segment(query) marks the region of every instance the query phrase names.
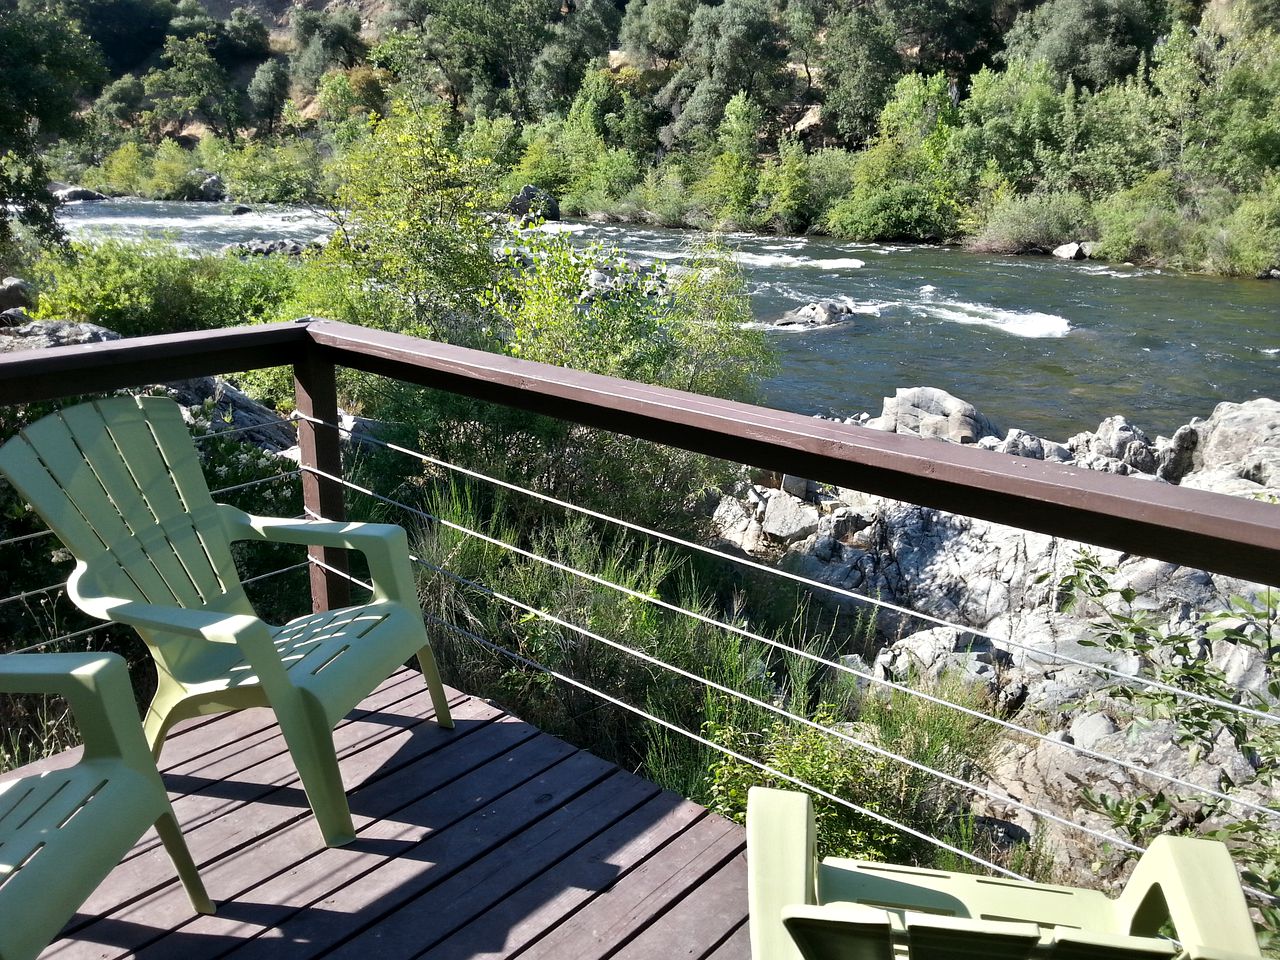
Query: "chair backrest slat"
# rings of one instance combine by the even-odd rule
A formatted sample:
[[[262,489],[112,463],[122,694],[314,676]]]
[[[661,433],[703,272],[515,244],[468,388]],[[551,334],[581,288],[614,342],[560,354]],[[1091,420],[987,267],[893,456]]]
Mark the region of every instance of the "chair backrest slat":
[[[32,503],[77,558],[122,589],[148,602],[197,607],[241,589],[225,535],[177,405],[167,399],[120,397],[81,405],[44,418],[5,445],[0,463],[20,493]]]

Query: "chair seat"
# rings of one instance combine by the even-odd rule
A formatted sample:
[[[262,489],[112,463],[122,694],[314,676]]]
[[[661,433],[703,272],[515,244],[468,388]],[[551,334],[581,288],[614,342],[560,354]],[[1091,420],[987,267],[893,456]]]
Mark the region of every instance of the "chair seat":
[[[325,708],[331,723],[336,723],[363,695],[357,691],[375,687],[398,666],[410,659],[419,648],[420,617],[399,603],[387,601],[305,615],[273,629],[273,641],[292,682],[301,689],[311,692]],[[247,661],[241,659],[227,672],[226,687],[256,686],[260,681]]]
[[[96,761],[0,784],[0,891],[13,883],[37,892],[49,878],[45,862],[58,871],[52,876],[60,886],[76,883],[76,877],[68,875],[64,865],[76,856],[117,861],[164,810],[160,803],[141,803],[151,786],[142,775],[118,762]],[[96,877],[86,876],[81,880],[87,894],[96,884]],[[32,905],[24,900],[24,909]]]

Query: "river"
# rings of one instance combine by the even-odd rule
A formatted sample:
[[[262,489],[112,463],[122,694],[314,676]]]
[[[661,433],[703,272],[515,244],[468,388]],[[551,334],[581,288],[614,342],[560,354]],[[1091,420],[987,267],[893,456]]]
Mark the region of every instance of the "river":
[[[725,238],[748,280],[756,320],[766,326],[787,310],[824,297],[846,300],[858,311],[851,322],[816,330],[768,330],[780,361],[778,373],[764,385],[764,404],[806,414],[879,413],[882,398],[902,386],[935,385],[967,400],[1003,427],[1017,426],[1060,441],[1119,412],[1151,434],[1169,434],[1194,416],[1207,417],[1217,402],[1280,396],[1280,283],[1192,276],[1141,268],[1040,258],[979,255],[948,247],[852,244],[829,239],[732,234]],[[329,229],[323,214],[293,208],[262,206],[233,217],[229,205],[119,200],[66,206],[61,215],[72,236],[164,237],[201,251],[252,238],[311,238]],[[566,222],[546,226],[572,235],[576,242],[602,241],[631,258],[679,263],[693,234],[689,231]]]

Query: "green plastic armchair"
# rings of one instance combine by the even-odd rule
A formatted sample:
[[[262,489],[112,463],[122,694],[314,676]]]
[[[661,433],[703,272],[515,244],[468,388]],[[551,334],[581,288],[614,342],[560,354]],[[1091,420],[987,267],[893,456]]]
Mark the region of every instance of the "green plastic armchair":
[[[25,960],[36,957],[143,833],[153,824],[173,861],[196,912],[214,912],[178,826],[164,786],[143,737],[124,661],[114,654],[12,654],[0,656],[0,693],[52,693],[66,698],[84,738],[82,759],[72,767],[0,782],[0,918],[0,960]]]
[[[1235,868],[1223,843],[1165,835],[1152,841],[1117,900],[1092,890],[836,858],[817,859],[812,806],[807,794],[756,787],[749,792],[747,821],[750,933],[754,960],[866,960],[974,958],[985,960],[1151,960],[1179,955],[1189,960],[1255,960],[1261,956]],[[1177,944],[1158,935],[1166,921],[1176,930]]]
[[[355,838],[332,738],[336,722],[396,669],[416,654],[441,727],[453,727],[439,672],[427,639],[403,529],[395,525],[259,518],[212,500],[178,405],[161,397],[119,397],[75,406],[44,417],[0,448],[0,469],[78,560],[67,589],[75,604],[93,616],[133,626],[148,645],[157,669],[157,689],[143,722],[147,740],[158,758],[167,730],[179,719],[265,705],[274,710],[326,845],[337,846]],[[365,554],[374,589],[368,604],[306,615],[279,627],[256,617],[239,580],[229,545],[236,540],[261,540],[354,549]]]

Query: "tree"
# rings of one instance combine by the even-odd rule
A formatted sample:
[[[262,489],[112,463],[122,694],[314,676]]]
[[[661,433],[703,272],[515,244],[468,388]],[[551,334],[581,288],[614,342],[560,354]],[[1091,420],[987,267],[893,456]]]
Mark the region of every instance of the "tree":
[[[793,59],[797,59],[803,68],[806,81],[806,93],[812,89],[814,80],[811,67],[817,59],[820,49],[819,34],[824,28],[830,5],[822,0],[783,0],[781,19],[786,35],[786,41]]]
[[[67,17],[79,22],[82,33],[97,44],[109,75],[114,76],[136,68],[161,48],[175,10],[172,0],[69,0],[62,5]]]
[[[856,6],[830,20],[820,61],[823,73],[825,94],[824,117],[845,141],[856,145],[867,141],[874,135],[878,118],[895,84],[905,71],[903,59],[896,48],[893,30],[871,7]]]
[[[247,94],[252,113],[252,117],[258,125],[259,135],[272,136],[289,94],[289,77],[287,68],[280,60],[270,59],[261,64],[256,71],[247,89]]]
[[[260,16],[246,8],[236,8],[222,25],[222,30],[225,37],[226,57],[234,61],[263,60],[270,55],[269,31]]]
[[[739,90],[770,113],[786,97],[785,50],[778,41],[767,0],[728,0],[719,6],[700,6],[693,15],[689,38],[681,49],[679,69],[659,94],[659,102],[670,110],[673,120],[661,134],[666,145],[704,140],[719,123],[729,101]]]
[[[46,188],[48,178],[40,152],[46,138],[74,131],[77,96],[102,77],[101,62],[93,45],[67,13],[67,8],[54,0],[25,0],[0,4],[0,48],[5,52],[0,69],[0,253],[13,243],[13,221],[32,227],[45,240],[62,236],[53,214],[57,204]]]
[[[291,22],[295,49],[291,59],[292,73],[299,82],[310,88],[314,87],[326,70],[335,65],[348,69],[354,66],[365,56],[365,46],[360,37],[360,16],[354,9],[343,7],[327,11],[316,11],[298,8],[293,11]]]
[[[154,99],[153,118],[161,122],[180,124],[194,118],[204,121],[215,135],[233,141],[244,114],[242,93],[232,82],[227,72],[217,61],[212,52],[213,38],[204,33],[190,38],[168,37],[165,43],[162,59],[166,67],[149,72],[144,79],[145,91]]]
[[[1061,86],[1069,81],[1096,91],[1107,84],[1133,74],[1143,56],[1150,53],[1160,27],[1159,11],[1150,0],[1048,0],[1043,5],[1019,15],[1007,37],[1007,46],[1003,55],[1008,61],[1045,62],[1054,72]]]
[[[549,36],[534,60],[532,71],[532,102],[543,112],[563,110],[573,98],[584,72],[593,61],[599,61],[606,57],[618,30],[621,17],[613,0],[570,0],[550,27]]]
[[[699,8],[699,0],[630,0],[621,25],[620,42],[624,50],[634,56],[652,63],[669,64],[677,58],[688,36],[695,11]]]

